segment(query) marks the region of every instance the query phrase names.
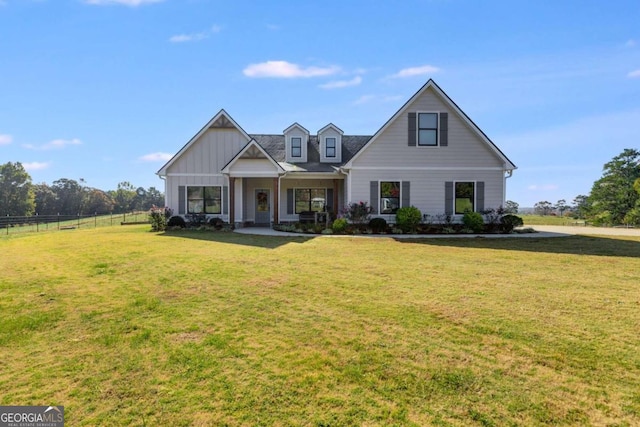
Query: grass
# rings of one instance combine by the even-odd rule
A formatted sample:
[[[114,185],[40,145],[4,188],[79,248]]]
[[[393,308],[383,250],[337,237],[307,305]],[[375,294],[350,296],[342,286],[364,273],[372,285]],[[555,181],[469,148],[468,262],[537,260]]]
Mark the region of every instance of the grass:
[[[11,236],[0,239],[0,405],[64,405],[68,425],[198,425],[411,426],[596,425],[631,426],[640,424],[640,238],[571,237],[548,239],[434,239],[398,241],[386,238],[287,238],[199,232],[150,233],[146,225]]]
[[[149,212],[143,211],[141,212],[99,215],[86,215],[80,216],[66,215],[62,216],[50,215],[23,217],[0,217],[0,237],[14,234],[65,230],[74,229],[82,229],[112,226],[124,222],[128,223],[143,222],[148,222],[149,216]]]
[[[567,215],[563,216],[544,215],[536,215],[532,214],[530,215],[519,215],[523,220],[525,226],[540,225],[554,225],[563,226],[580,225],[584,225],[584,220],[577,220]]]

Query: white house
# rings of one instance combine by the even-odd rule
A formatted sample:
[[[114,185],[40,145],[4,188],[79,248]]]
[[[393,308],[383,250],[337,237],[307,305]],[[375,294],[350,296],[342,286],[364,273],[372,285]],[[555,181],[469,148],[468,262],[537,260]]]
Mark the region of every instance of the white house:
[[[314,134],[296,121],[279,135],[247,134],[225,110],[221,110],[156,173],[165,180],[166,205],[179,215],[196,214],[218,217],[237,226],[258,225],[297,221],[301,212],[316,211],[339,212],[347,203],[365,201],[374,208],[374,214],[394,223],[397,208],[411,205],[430,215],[444,214],[461,215],[469,209],[475,212],[504,205],[506,181],[516,167],[502,152],[446,94],[433,80],[429,80],[372,136],[349,135],[331,122]]]

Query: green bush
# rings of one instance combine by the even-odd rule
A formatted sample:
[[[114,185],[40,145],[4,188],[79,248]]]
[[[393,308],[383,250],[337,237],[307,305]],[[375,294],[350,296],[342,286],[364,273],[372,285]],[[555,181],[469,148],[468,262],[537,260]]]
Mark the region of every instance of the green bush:
[[[506,214],[501,219],[500,228],[503,233],[508,233],[513,232],[514,228],[522,226],[524,224],[522,219],[518,216],[511,214]]]
[[[168,221],[167,226],[172,227],[179,227],[184,228],[186,225],[185,219],[180,216],[171,216]]]
[[[369,220],[370,216],[373,211],[372,207],[368,205],[368,201],[367,203],[362,201],[357,203],[351,203],[346,207],[344,208],[342,212],[345,218],[350,221],[354,224],[366,224]]]
[[[408,207],[403,207],[398,209],[396,213],[396,223],[397,227],[401,229],[406,233],[411,233],[415,232],[422,219],[422,215],[419,209],[413,206]]]
[[[374,218],[369,221],[368,227],[375,233],[378,233],[385,232],[387,228],[387,221],[383,218]]]
[[[348,221],[344,218],[339,218],[334,221],[332,225],[332,229],[334,233],[342,233],[346,230],[348,223]]]
[[[471,230],[475,233],[481,233],[484,229],[484,220],[482,215],[477,212],[468,211],[464,213],[462,220],[465,227]]]

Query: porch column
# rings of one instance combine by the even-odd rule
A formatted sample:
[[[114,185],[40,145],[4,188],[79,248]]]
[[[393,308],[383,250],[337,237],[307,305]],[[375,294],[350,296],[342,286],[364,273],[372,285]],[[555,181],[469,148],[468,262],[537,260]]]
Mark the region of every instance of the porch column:
[[[340,180],[334,178],[333,183],[333,204],[334,210],[333,215],[337,218],[339,212],[338,208],[339,208],[338,204],[339,196],[339,186]]]
[[[274,219],[274,224],[278,224],[279,222],[279,178],[274,178],[273,182],[274,182],[273,186],[274,190],[274,207],[273,211]]]
[[[230,202],[229,211],[229,224],[233,227],[235,224],[235,177],[229,177],[229,199],[230,197],[229,204]]]

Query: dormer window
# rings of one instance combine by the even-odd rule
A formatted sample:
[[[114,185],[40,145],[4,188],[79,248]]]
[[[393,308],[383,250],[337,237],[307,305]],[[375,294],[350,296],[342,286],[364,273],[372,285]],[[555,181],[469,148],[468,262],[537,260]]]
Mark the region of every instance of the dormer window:
[[[341,161],[343,131],[336,126],[330,123],[318,131],[318,137],[320,157],[320,161],[323,163],[340,163]]]
[[[291,157],[301,158],[302,154],[302,138],[300,137],[292,137],[291,140]]]
[[[309,131],[297,123],[295,123],[284,130],[285,144],[286,161],[293,163],[306,163],[308,158]]]
[[[326,155],[324,155],[328,158],[335,158],[336,156],[336,138],[334,137],[328,137],[325,139],[326,149]]]

